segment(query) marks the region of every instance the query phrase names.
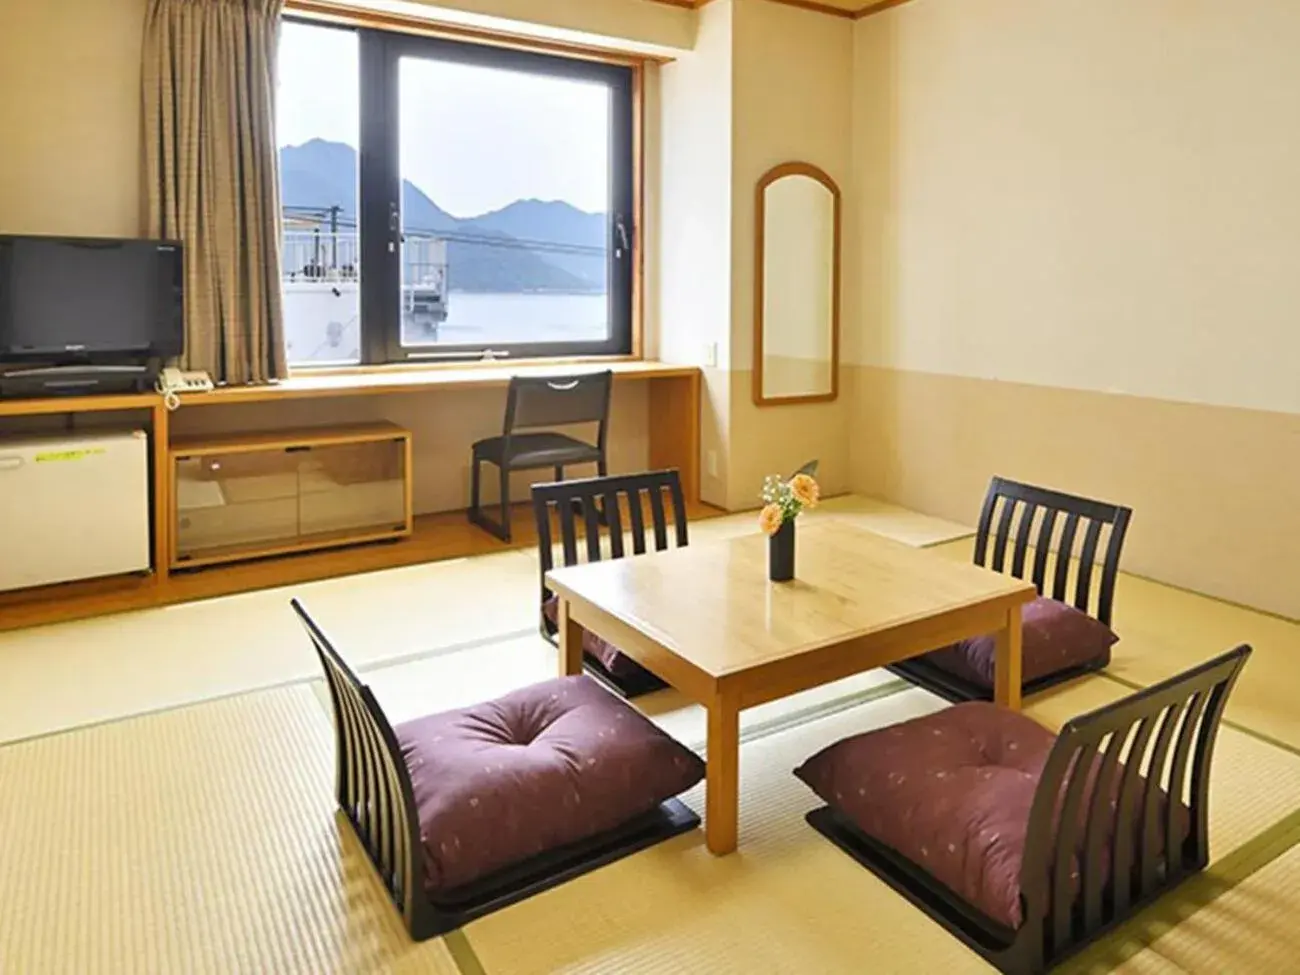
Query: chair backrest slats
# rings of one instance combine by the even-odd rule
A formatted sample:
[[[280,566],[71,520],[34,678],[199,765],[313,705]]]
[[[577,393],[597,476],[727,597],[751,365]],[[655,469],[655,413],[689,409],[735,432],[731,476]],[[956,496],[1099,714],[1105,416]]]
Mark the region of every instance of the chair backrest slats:
[[[1080,845],[1079,835],[1087,785],[1094,780],[1094,767],[1100,745],[1099,741],[1084,742],[1075,753],[1067,774],[1068,782],[1058,819],[1056,840],[1053,852],[1052,905],[1073,904],[1075,890],[1082,888],[1083,866],[1076,855]],[[1053,910],[1053,943],[1057,951],[1073,942],[1073,911]]]
[[[1016,538],[1011,571],[1012,575],[1018,578],[1023,578],[1031,528],[1038,509],[1036,504],[1030,503],[1022,511]]]
[[[423,895],[419,827],[411,782],[394,732],[373,694],[341,658],[296,598],[291,604],[308,633],[322,663],[332,703],[338,753],[336,793],[339,804],[376,867],[387,890],[411,930],[427,908]]]
[[[577,535],[572,504],[557,505],[560,524],[561,543],[563,548],[564,566],[573,565],[578,562],[577,547]]]
[[[647,550],[646,545],[643,504],[640,487],[633,487],[628,490],[627,494],[634,554],[639,555],[644,554]]]
[[[626,509],[632,553],[640,556],[649,550],[648,533],[653,532],[653,550],[662,551],[688,544],[686,508],[678,471],[668,470],[642,474],[611,476],[535,485],[532,491],[534,517],[538,528],[541,570],[541,599],[544,606],[551,595],[545,584],[546,573],[555,567],[555,540],[551,530],[553,514],[557,515],[564,566],[627,556],[628,548],[624,533],[623,505]],[[580,551],[575,508],[581,512],[585,542]],[[549,638],[556,630],[543,613],[542,630]],[[608,534],[608,557],[601,541]],[[673,530],[670,540],[669,529],[670,516]]]
[[[653,525],[656,551],[662,551],[668,548],[668,544],[665,514],[662,489],[654,488],[649,491],[651,511]]]
[[[1131,512],[1126,508],[996,477],[991,482],[980,515],[973,558],[976,564],[1024,578],[1027,570],[1039,594],[1073,605],[1110,626],[1114,592],[1123,542]],[[1100,584],[1094,588],[1095,569],[1104,531],[1110,529],[1102,558]],[[1081,528],[1083,545],[1077,555],[1079,567],[1071,586],[1071,566]],[[1065,516],[1059,539],[1053,539],[1060,515]],[[1054,549],[1054,571],[1048,567]],[[1028,558],[1031,541],[1034,549],[1032,561]],[[1007,549],[1012,546],[1009,568]]]
[[[1067,592],[1067,586],[1070,564],[1070,552],[1072,551],[1079,521],[1079,516],[1074,511],[1067,514],[1059,544],[1056,561],[1055,575],[1052,598],[1063,602],[1068,601]]]
[[[1101,923],[1104,883],[1109,872],[1103,868],[1103,860],[1113,832],[1116,811],[1112,804],[1117,788],[1116,778],[1119,767],[1119,760],[1125,741],[1116,741],[1112,735],[1106,745],[1094,783],[1084,842],[1083,864],[1081,884],[1084,908],[1084,930],[1093,930]]]
[[[1112,883],[1116,888],[1115,901],[1121,910],[1128,910],[1132,893],[1134,831],[1131,827],[1135,820],[1134,815],[1141,777],[1141,760],[1154,729],[1157,715],[1147,715],[1140,720],[1122,775],[1118,798],[1113,845],[1113,856]]]
[[[1045,956],[1055,957],[1127,914],[1131,908],[1208,863],[1207,825],[1209,765],[1227,698],[1251,650],[1243,645],[1175,677],[1066,723],[1046,760],[1030,812],[1021,875],[1026,924],[1038,925]]]
[[[1202,718],[1209,695],[1201,692],[1192,698],[1186,711],[1175,748],[1171,766],[1170,783],[1184,783],[1195,738],[1196,729]],[[1171,848],[1176,833],[1178,834],[1177,845],[1179,850],[1188,839],[1194,824],[1177,815],[1177,806],[1171,803],[1167,816],[1167,851]],[[1173,795],[1172,785],[1169,793]]]
[[[587,553],[587,559],[591,562],[600,561],[602,557],[600,523],[601,515],[595,495],[590,495],[583,498],[581,502],[583,512]]]
[[[1089,520],[1081,552],[1074,605],[1085,613],[1089,611],[1089,601],[1092,575],[1102,526],[1101,521]]]
[[[607,491],[603,496],[603,511],[608,521],[608,531],[612,558],[622,558],[625,553],[620,498],[617,491]]]
[[[1004,571],[1006,554],[1012,520],[1015,514],[1016,506],[1012,500],[1008,499],[1003,504],[994,541],[994,547],[991,567],[998,572]]]
[[[1051,552],[1053,533],[1058,513],[1057,509],[1049,507],[1045,509],[1035,544],[1035,552],[1032,573],[1032,578],[1041,597],[1044,593],[1048,558]]]
[[[1151,753],[1140,824],[1139,865],[1141,889],[1150,889],[1156,883],[1159,864],[1165,850],[1161,835],[1162,820],[1160,815],[1165,795],[1163,777],[1173,737],[1186,705],[1186,701],[1178,701],[1168,707],[1160,717],[1160,724]],[[1181,797],[1170,797],[1170,803],[1175,805],[1181,801]]]

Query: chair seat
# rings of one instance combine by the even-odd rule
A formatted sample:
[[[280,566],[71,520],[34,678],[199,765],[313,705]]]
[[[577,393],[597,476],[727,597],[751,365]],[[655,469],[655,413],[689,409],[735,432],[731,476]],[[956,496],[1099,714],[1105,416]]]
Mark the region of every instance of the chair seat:
[[[623,653],[616,647],[588,630],[583,633],[583,651],[601,664],[612,678],[618,681],[638,681],[654,676],[630,657]],[[553,627],[557,625],[558,609],[558,599],[552,595],[543,605],[543,614]]]
[[[560,433],[548,432],[513,434],[509,439],[510,445],[509,456],[504,455],[506,437],[494,437],[478,441],[473,446],[474,456],[498,465],[517,469],[598,462],[602,456],[599,447]]]
[[[1041,596],[1022,607],[1022,682],[1029,685],[1065,671],[1102,668],[1109,664],[1112,646],[1119,638],[1108,626],[1068,604]],[[993,690],[997,640],[993,634],[963,640],[956,644],[926,654],[918,659],[989,692]]]
[[[795,773],[835,810],[868,837],[905,858],[989,918],[1011,931],[1022,925],[1021,877],[1030,813],[1048,755],[1057,737],[1028,717],[986,702],[967,702],[898,725],[845,739],[809,759]],[[1123,764],[1107,782],[1109,813],[1103,827],[1103,860],[1108,866]],[[1090,772],[1082,810],[1089,809],[1096,784],[1096,766]],[[1077,862],[1087,831],[1081,826],[1073,864],[1077,890]],[[1168,798],[1160,792],[1160,823],[1164,824]],[[1185,831],[1188,814],[1183,806],[1178,815],[1179,828]],[[1136,832],[1141,824],[1136,810],[1130,827]]]
[[[528,687],[487,703],[412,720],[394,728],[412,784],[426,867],[426,887],[431,897],[454,890],[511,865],[619,827],[700,782],[706,769],[701,759],[588,677],[563,677]]]

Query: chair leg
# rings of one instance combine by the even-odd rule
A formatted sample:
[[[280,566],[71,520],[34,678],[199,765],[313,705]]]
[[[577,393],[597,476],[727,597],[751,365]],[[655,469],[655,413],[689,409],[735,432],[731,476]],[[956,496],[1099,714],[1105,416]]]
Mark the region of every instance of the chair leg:
[[[500,469],[500,522],[502,530],[501,536],[504,541],[511,541],[510,499],[509,492],[509,482],[510,468],[503,464]]]
[[[554,480],[557,482],[563,481],[564,477],[564,469],[563,465],[556,465],[554,468]]]
[[[481,519],[480,495],[481,481],[481,459],[476,456],[472,459],[471,472],[471,502],[468,514],[470,522],[478,523]]]

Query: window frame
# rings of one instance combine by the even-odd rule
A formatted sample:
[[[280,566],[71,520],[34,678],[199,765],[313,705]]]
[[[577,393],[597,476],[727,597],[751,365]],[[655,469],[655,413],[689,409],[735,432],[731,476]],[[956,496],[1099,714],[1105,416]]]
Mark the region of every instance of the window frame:
[[[286,15],[286,20],[318,27],[353,31],[358,41],[359,124],[357,221],[360,263],[360,360],[358,364],[290,364],[291,372],[345,371],[381,367],[581,358],[634,358],[639,356],[639,310],[641,142],[641,65],[624,61],[567,56],[501,45]],[[402,277],[399,66],[404,56],[601,82],[609,87],[612,101],[609,138],[610,198],[606,213],[609,333],[604,341],[542,341],[405,347],[402,343],[401,282]]]

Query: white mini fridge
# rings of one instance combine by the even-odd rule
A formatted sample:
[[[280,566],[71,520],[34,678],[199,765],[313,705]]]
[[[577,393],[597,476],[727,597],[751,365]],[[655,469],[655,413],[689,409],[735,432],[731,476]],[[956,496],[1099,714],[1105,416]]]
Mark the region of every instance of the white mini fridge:
[[[148,437],[142,429],[134,431],[0,440],[0,591],[148,570],[150,566],[150,535]]]

